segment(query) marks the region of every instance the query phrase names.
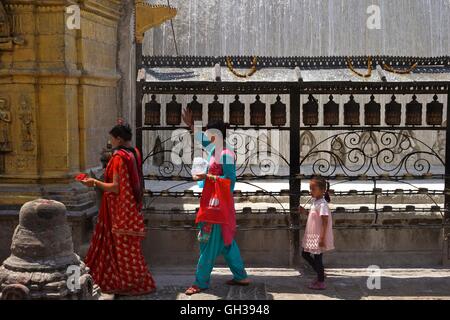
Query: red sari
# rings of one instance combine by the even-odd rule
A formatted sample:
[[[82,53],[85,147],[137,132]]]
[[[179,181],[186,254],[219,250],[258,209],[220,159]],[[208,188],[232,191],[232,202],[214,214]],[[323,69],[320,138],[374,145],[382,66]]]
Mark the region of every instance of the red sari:
[[[136,172],[129,173],[130,159],[134,162],[135,157],[130,151],[119,150],[114,153],[105,170],[105,182],[112,183],[114,175],[119,175],[119,193],[105,192],[103,194],[97,222],[92,240],[85,261],[95,282],[106,293],[129,295],[138,295],[152,292],[155,288],[155,283],[145,261],[142,251],[141,243],[145,235],[144,218],[140,211],[142,205],[136,201],[133,192],[134,186],[132,177]],[[139,158],[137,162],[140,166],[140,156],[137,152]]]

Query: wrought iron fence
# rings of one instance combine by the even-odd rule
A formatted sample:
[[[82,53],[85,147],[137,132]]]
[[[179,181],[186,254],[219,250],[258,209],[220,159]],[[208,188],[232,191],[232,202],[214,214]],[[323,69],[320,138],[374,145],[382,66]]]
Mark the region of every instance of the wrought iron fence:
[[[136,144],[142,150],[143,132],[171,132],[182,129],[181,110],[189,107],[197,119],[223,118],[225,109],[234,130],[227,140],[242,160],[237,164],[237,180],[254,186],[253,180],[288,179],[289,190],[265,190],[261,188],[255,192],[236,191],[237,196],[253,196],[268,195],[280,203],[279,197],[289,197],[289,207],[280,211],[290,214],[294,246],[299,247],[298,234],[299,218],[295,212],[305,192],[301,190],[301,181],[318,174],[333,180],[336,185],[344,181],[370,181],[373,185],[373,191],[333,192],[338,197],[365,195],[374,196],[373,209],[366,208],[354,209],[336,208],[336,212],[373,212],[377,221],[379,213],[423,209],[378,207],[378,197],[393,195],[398,191],[381,190],[377,184],[380,180],[395,181],[410,185],[411,189],[401,193],[409,195],[426,194],[434,204],[428,210],[442,213],[444,222],[449,220],[450,190],[450,167],[446,165],[450,159],[450,132],[447,120],[450,101],[450,81],[357,81],[290,81],[282,82],[264,81],[191,81],[171,78],[153,82],[139,81],[137,86],[136,105]],[[346,68],[345,57],[291,58],[264,58],[258,59],[258,68],[273,67],[316,69]],[[193,68],[225,64],[225,58],[199,57],[139,57],[138,68],[165,67]],[[417,63],[418,73],[450,72],[450,58],[373,57],[373,69],[378,63],[401,67]],[[160,156],[160,161],[148,179],[180,181],[175,187],[191,182],[190,164],[182,161],[176,164]],[[167,143],[175,137],[171,136],[159,141],[159,147],[144,151],[145,162],[163,154],[170,155],[175,152]],[[444,181],[444,190],[430,190],[416,187],[410,182],[414,179],[439,179]],[[286,155],[274,146],[269,137],[275,131],[283,135],[282,143],[290,145]],[[151,196],[200,196],[190,191],[176,192],[153,192]],[[367,66],[367,57],[352,57],[353,65],[357,67]],[[235,65],[248,66],[250,59],[243,57],[231,57]],[[275,158],[284,169],[276,172],[267,170]],[[435,138],[433,146],[422,138],[424,133],[433,134]],[[434,199],[437,195],[444,198],[445,207],[441,208]],[[253,101],[241,102],[243,96],[255,97]],[[309,148],[300,149],[304,140],[309,140]],[[171,97],[163,106],[161,96]],[[250,115],[250,126],[245,119],[245,114]],[[405,97],[403,103],[396,102],[398,97]],[[180,131],[178,139],[189,133]],[[213,98],[209,101],[202,101],[204,96]],[[383,102],[377,102],[377,97],[382,97]],[[341,103],[333,101],[340,96]],[[267,95],[265,102],[261,95]],[[260,139],[262,131],[265,139]],[[261,144],[265,150],[260,152]],[[259,157],[263,153],[268,157]]]

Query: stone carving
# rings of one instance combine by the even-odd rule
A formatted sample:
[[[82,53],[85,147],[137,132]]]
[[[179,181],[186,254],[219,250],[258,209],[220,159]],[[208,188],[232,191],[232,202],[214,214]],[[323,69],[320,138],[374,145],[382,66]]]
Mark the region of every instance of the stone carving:
[[[341,161],[344,166],[345,166],[347,162],[346,159],[346,152],[347,154],[346,148],[341,138],[339,137],[337,137],[337,138],[333,140],[333,142],[331,146],[331,149]]]
[[[445,157],[445,151],[446,139],[446,135],[444,130],[439,130],[441,131],[438,131],[436,140],[432,148],[434,150],[443,158]],[[448,126],[447,125],[447,120],[445,120],[443,124],[444,127]]]
[[[25,151],[33,151],[34,147],[32,128],[33,122],[33,116],[30,104],[28,100],[25,96],[22,96],[20,100],[20,108],[19,118],[21,121],[21,127],[22,149]]]
[[[314,136],[311,132],[312,131],[305,130],[307,131],[303,131],[300,137],[300,151],[303,156],[303,157],[307,156],[310,151],[316,146],[316,140]],[[308,156],[308,158],[305,162],[310,163],[312,162],[316,159],[316,155],[310,155],[312,156]]]
[[[1,299],[94,299],[100,294],[98,287],[94,285],[93,280],[88,273],[89,270],[74,252],[70,227],[66,218],[66,208],[62,203],[52,200],[37,199],[26,203],[22,207],[19,214],[19,224],[14,233],[11,248],[11,254],[0,267],[0,283]]]
[[[362,153],[369,157],[375,157],[379,152],[379,148],[377,140],[377,138],[373,132],[366,131],[361,135],[360,140],[360,146],[359,146],[362,151]]]
[[[157,166],[161,166],[164,162],[164,153],[162,143],[160,138],[159,135],[156,139],[153,150],[153,154],[154,154],[152,158],[153,165]]]
[[[12,50],[14,44],[18,44],[20,45],[24,43],[24,38],[17,36],[13,36],[12,31],[11,22],[9,17],[5,9],[4,5],[2,1],[0,1],[0,51],[5,50]]]
[[[11,114],[7,99],[0,98],[0,152],[12,152],[11,133]]]

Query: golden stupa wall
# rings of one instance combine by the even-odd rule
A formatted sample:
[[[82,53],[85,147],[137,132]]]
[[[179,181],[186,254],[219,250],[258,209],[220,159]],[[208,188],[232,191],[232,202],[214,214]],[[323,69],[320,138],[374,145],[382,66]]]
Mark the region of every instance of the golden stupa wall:
[[[70,30],[65,23],[69,15],[66,11],[66,6],[71,5],[70,1],[49,1],[43,0],[27,1],[5,0],[4,6],[10,20],[12,34],[23,38],[25,43],[14,45],[11,51],[0,50],[0,110],[1,114],[0,137],[0,175],[2,182],[63,182],[72,178],[74,173],[99,165],[99,153],[107,140],[107,132],[115,122],[118,115],[117,84],[120,77],[117,71],[117,30],[120,0],[96,0],[80,1],[80,29]]]

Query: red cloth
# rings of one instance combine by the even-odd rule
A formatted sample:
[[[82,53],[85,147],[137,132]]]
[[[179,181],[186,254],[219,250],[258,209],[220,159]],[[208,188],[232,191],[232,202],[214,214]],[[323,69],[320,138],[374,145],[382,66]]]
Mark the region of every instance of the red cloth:
[[[200,201],[200,207],[197,213],[196,219],[196,223],[202,222],[214,224],[222,224],[222,234],[226,247],[232,243],[234,237],[236,224],[235,219],[235,214],[234,201],[230,189],[230,179],[217,178],[216,181],[210,179],[206,179],[202,194]]]
[[[130,176],[130,182],[133,192],[134,198],[141,208],[142,205],[143,197],[143,187],[142,166],[142,162],[140,154],[137,148],[134,149],[136,153],[137,159],[135,157],[133,153],[126,149],[123,148],[116,150],[113,156],[120,156],[123,160],[128,168],[128,172]]]
[[[88,175],[84,173],[82,173],[78,174],[75,178],[75,180],[80,181],[82,181],[88,178]]]
[[[202,194],[200,201],[200,207],[197,213],[196,219],[196,223],[203,222],[215,224],[229,224],[229,219],[228,214],[230,199],[230,180],[219,178],[215,181],[210,179],[206,179]]]
[[[149,293],[155,289],[155,283],[145,261],[142,251],[141,242],[145,235],[145,228],[144,219],[139,207],[134,198],[127,166],[125,162],[121,156],[113,156],[105,169],[105,182],[112,182],[115,175],[119,176],[119,193],[105,192],[103,194],[96,226],[85,261],[94,280],[104,292],[131,295],[136,295]]]

